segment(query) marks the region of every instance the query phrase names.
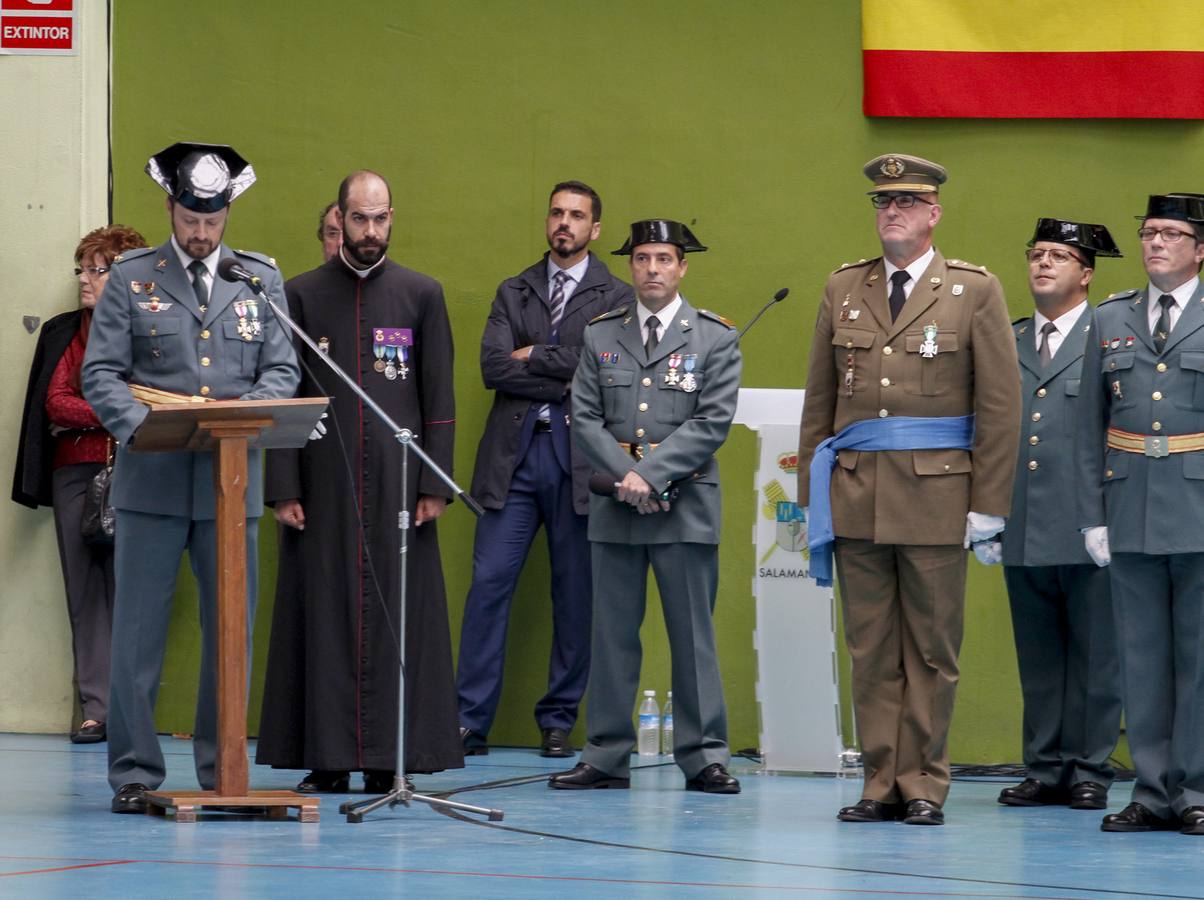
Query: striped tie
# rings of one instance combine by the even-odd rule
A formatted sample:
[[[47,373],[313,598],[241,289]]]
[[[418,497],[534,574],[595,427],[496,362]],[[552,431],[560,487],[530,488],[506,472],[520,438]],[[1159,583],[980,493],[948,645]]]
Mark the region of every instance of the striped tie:
[[[550,298],[551,316],[551,330],[550,339],[556,337],[559,326],[563,316],[565,301],[565,284],[569,277],[565,271],[558,271],[553,278],[554,284]],[[550,405],[544,402],[539,409],[538,418],[542,421],[550,421]]]
[[[558,271],[554,277],[554,287],[550,298],[551,316],[551,333],[556,333],[563,316],[565,301],[565,284],[569,277],[565,271]]]

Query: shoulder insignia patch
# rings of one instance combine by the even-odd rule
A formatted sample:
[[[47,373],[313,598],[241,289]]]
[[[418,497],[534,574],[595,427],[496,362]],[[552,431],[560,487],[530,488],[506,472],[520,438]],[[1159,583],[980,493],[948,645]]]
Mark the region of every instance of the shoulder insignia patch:
[[[113,259],[115,263],[131,260],[154,252],[154,248],[138,248],[124,251]]]
[[[592,319],[588,324],[593,324],[605,320],[627,314],[628,307],[626,305],[604,313]]]
[[[837,269],[833,270],[833,273],[855,268],[866,266],[877,262],[877,258],[873,259],[867,259],[863,258],[853,262],[847,262],[842,264]]]
[[[1128,300],[1140,294],[1140,289],[1130,289],[1111,294],[1105,299],[1101,301],[1096,305],[1102,305],[1113,301]]]
[[[238,255],[252,259],[274,268],[276,267],[276,263],[275,259],[267,255],[253,251],[234,249],[233,252]]]
[[[950,260],[946,260],[946,264],[951,267],[966,270],[977,272],[983,274],[989,274],[985,266],[980,266],[967,261],[955,259]]]
[[[705,309],[698,309],[697,312],[701,315],[707,318],[720,323],[730,329],[736,329],[735,323],[719,314]]]

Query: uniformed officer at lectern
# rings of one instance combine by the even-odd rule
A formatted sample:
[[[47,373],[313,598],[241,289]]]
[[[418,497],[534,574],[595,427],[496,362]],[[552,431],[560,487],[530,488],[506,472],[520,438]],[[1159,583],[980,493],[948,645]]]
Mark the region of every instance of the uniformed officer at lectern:
[[[229,249],[222,241],[231,202],[255,182],[249,163],[228,146],[179,142],[152,156],[145,170],[166,193],[173,237],[157,248],[131,251],[116,259],[94,315],[83,372],[84,395],[119,443],[111,499],[116,512],[116,593],[113,624],[111,695],[108,725],[109,781],[115,793],[112,812],[135,813],[147,810],[146,792],[162,783],[166,768],[153,721],[177,571],[185,548],[198,583],[202,637],[200,682],[193,743],[197,777],[202,789],[214,788],[216,749],[216,527],[212,460],[209,453],[128,453],[149,408],[132,397],[130,384],[196,397],[249,400],[291,398],[300,379],[291,340],[268,306],[245,285],[216,278],[218,260],[232,258],[259,278],[274,301],[284,303],[281,275],[268,256]],[[257,572],[257,524],[263,508],[260,451],[251,451],[248,461],[249,482],[246,490],[247,623],[254,621]]]
[[[1074,431],[1091,310],[1087,296],[1097,257],[1120,257],[1120,252],[1105,226],[1041,217],[1026,252],[1029,285],[1036,307],[1033,315],[1013,323],[1017,343],[1022,397],[1021,434],[1011,511],[1002,539],[1002,554],[1023,696],[1023,758],[1028,771],[1022,783],[1002,790],[998,802],[1015,808],[1065,804],[1075,809],[1104,809],[1114,773],[1108,761],[1118,740],[1121,710],[1118,658],[1107,569],[1095,565],[1083,545],[1075,513],[1078,482],[1074,458]]]
[[[587,744],[575,769],[550,779],[550,787],[561,789],[628,788],[630,755],[636,743],[633,714],[642,657],[639,630],[644,617],[648,566],[652,567],[660,593],[671,653],[675,761],[686,777],[686,789],[719,794],[739,794],[740,782],[728,773],[727,721],[712,621],[718,583],[718,548],[721,518],[719,471],[714,455],[727,436],[735,410],[742,364],[736,329],[723,317],[691,306],[677,291],[688,266],[685,253],[706,251],[685,225],[668,219],[634,222],[628,239],[616,254],[628,255],[637,302],[598,317],[586,327],[581,358],[572,386],[573,438],[595,469],[614,483],[615,496],[591,496],[588,530],[591,547],[594,598],[592,659],[587,706]]]
[[[1076,452],[1079,474],[1078,518],[1088,551],[1100,566],[1110,562],[1112,593],[1120,652],[1126,732],[1137,776],[1128,807],[1103,818],[1101,830],[1112,832],[1174,830],[1204,836],[1204,290],[1198,274],[1204,258],[1204,199],[1199,195],[1151,195],[1138,233],[1148,285],[1111,296],[1096,308],[1085,351]]]

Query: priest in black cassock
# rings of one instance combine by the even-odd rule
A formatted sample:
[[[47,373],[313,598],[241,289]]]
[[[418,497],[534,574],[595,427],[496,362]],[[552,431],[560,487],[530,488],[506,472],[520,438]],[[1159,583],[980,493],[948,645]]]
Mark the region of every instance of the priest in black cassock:
[[[298,395],[331,397],[327,435],[302,449],[269,452],[264,493],[281,525],[279,570],[257,755],[258,764],[311,770],[297,787],[301,792],[346,792],[351,771],[364,771],[365,791],[381,794],[391,789],[395,767],[398,700],[399,512],[402,448],[384,426],[309,349],[297,344],[305,369]],[[386,258],[393,213],[388,183],[373,172],[349,174],[339,189],[339,208],[344,238],[340,252],[319,268],[293,278],[285,285],[291,313],[298,323],[403,428],[409,428],[434,462],[451,472],[454,431],[452,336],[440,283]],[[406,637],[406,772],[425,773],[463,766],[446,601],[435,523],[452,492],[412,454],[406,503],[414,515],[409,545]]]

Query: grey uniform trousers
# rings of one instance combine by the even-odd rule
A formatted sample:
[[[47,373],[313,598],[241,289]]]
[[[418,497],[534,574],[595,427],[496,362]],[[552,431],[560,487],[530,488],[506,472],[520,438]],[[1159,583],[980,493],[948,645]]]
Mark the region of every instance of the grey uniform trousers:
[[[216,654],[217,630],[216,563],[216,521],[144,513],[118,509],[116,527],[116,602],[114,610],[108,738],[109,782],[115,791],[127,783],[143,783],[154,790],[165,780],[165,765],[155,726],[154,709],[160,684],[173,598],[181,554],[187,548],[191,567],[198,583],[201,633],[201,663],[193,741],[196,775],[202,790],[215,787],[216,735]],[[246,519],[247,572],[247,650],[249,659],[258,581],[257,548],[258,517]]]
[[[671,674],[674,708],[674,759],[687,778],[693,778],[711,763],[729,764],[726,714],[712,619],[718,583],[718,547],[710,544],[678,543],[637,545],[591,542],[594,602],[591,667],[587,708],[588,741],[580,760],[614,777],[628,777],[636,736],[633,720],[642,659],[640,631],[646,608],[647,571],[650,563],[661,595],[663,612],[671,653]]]

